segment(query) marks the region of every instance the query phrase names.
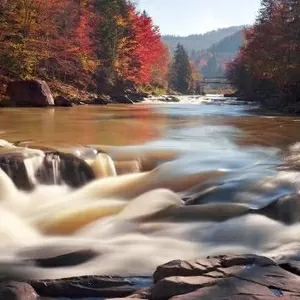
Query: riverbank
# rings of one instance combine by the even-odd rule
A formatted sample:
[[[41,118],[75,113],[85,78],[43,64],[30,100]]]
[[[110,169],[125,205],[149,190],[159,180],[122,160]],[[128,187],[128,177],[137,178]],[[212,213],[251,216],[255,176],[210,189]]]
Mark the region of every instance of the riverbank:
[[[250,102],[248,103],[254,102],[260,105],[260,108],[256,109],[255,113],[264,114],[287,115],[293,115],[298,116],[300,113],[300,103],[297,98],[293,99],[286,99],[283,97],[277,96],[267,97],[263,97],[259,95],[245,96],[241,94],[238,90],[237,92],[225,94],[224,95],[225,98],[236,98],[237,101],[246,102]]]
[[[173,91],[168,91],[164,89],[150,86],[124,90],[116,88],[109,93],[98,94],[77,89],[76,87],[69,85],[63,84],[57,81],[51,81],[47,83],[43,81],[38,80],[16,81],[12,81],[4,77],[0,77],[0,107],[27,106],[67,106],[65,107],[76,105],[104,105],[116,103],[117,104],[131,104],[143,102],[146,99],[153,99],[164,102],[179,102],[179,99],[175,97],[180,94]],[[43,93],[44,93],[43,89],[47,91],[46,99],[39,99],[44,97]],[[20,98],[28,98],[26,100]]]

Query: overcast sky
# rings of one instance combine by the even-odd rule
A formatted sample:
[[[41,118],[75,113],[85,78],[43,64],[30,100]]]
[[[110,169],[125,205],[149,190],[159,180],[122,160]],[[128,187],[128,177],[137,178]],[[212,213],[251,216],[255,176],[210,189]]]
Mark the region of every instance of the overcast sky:
[[[162,34],[167,34],[186,35],[198,33],[204,33],[215,29],[237,25],[252,24],[254,21],[258,10],[260,6],[260,0],[135,0],[140,10],[146,10],[153,19],[155,24],[159,26]]]

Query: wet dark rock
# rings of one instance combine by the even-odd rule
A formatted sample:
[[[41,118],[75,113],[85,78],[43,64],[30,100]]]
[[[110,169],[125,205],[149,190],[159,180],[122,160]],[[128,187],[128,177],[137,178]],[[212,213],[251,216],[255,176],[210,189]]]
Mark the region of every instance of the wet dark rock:
[[[76,299],[93,297],[120,298],[129,296],[135,293],[137,289],[133,282],[130,281],[130,279],[126,279],[115,277],[107,277],[89,276],[84,277],[70,278],[58,280],[34,281],[29,282],[40,296],[44,297],[71,298],[76,298]]]
[[[23,81],[14,81],[9,83],[7,87],[7,94],[10,98],[11,102],[18,106],[41,107],[54,106],[54,100],[49,87],[45,81],[37,80],[25,80]]]
[[[16,282],[10,281],[12,282],[2,283],[0,285],[0,299],[3,300],[34,300],[38,299],[38,297],[35,290],[34,290],[32,286],[27,283],[20,282]]]
[[[285,269],[285,270],[294,274],[300,276],[300,262],[298,261],[290,261],[282,263],[279,264],[281,268]]]
[[[16,186],[20,189],[28,191],[32,190],[37,182],[47,185],[57,184],[61,184],[65,183],[71,187],[78,188],[95,179],[95,175],[91,167],[83,160],[71,154],[59,152],[46,152],[44,157],[42,156],[27,157],[20,149],[20,152],[8,153],[0,154],[0,167],[12,180]],[[28,171],[25,162],[34,166],[33,174],[28,174]],[[35,160],[34,162],[30,162],[30,160]]]
[[[180,99],[178,97],[172,96],[155,96],[150,99],[155,100],[157,101],[169,103],[180,102]]]
[[[29,263],[33,264],[36,266],[44,268],[52,268],[61,267],[76,266],[85,263],[99,255],[100,254],[96,252],[91,250],[80,250],[82,251],[78,251],[65,254],[52,257],[45,258],[39,259],[35,259],[29,260]]]
[[[134,102],[126,95],[116,94],[112,94],[111,96],[110,94],[111,99],[115,102],[122,104],[134,104]]]
[[[71,101],[66,98],[62,96],[59,96],[54,99],[55,106],[62,107],[71,107],[73,106],[71,102]]]
[[[112,100],[110,96],[106,95],[103,95],[99,96],[97,98],[93,99],[91,104],[96,105],[106,105],[113,102],[112,101]]]
[[[128,92],[126,95],[129,99],[135,103],[138,103],[144,101],[148,96],[148,94],[147,93],[137,92]]]
[[[95,175],[91,167],[83,160],[71,154],[59,152],[47,152],[43,164],[37,173],[37,177],[39,182],[45,184],[60,184],[65,183],[69,186],[74,188],[78,188],[95,179]]]
[[[32,190],[34,188],[34,184],[30,178],[27,172],[27,170],[24,162],[26,158],[21,152],[19,153],[12,153],[0,154],[0,168],[11,178],[14,183],[18,188],[23,190],[28,191]]]
[[[225,93],[223,96],[226,98],[231,98],[234,97],[232,98],[239,97],[241,96],[239,92],[234,92],[232,93]]]
[[[166,99],[167,102],[180,102],[180,99],[174,96],[168,96]]]

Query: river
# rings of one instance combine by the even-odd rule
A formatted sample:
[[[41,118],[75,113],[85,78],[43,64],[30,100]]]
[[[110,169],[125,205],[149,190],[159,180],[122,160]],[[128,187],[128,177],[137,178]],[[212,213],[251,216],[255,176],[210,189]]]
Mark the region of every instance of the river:
[[[38,185],[33,192],[18,191],[2,171],[0,178],[0,237],[2,241],[0,248],[0,275],[11,273],[36,278],[55,278],[82,275],[115,275],[130,276],[151,275],[158,265],[174,259],[190,259],[220,254],[237,253],[255,253],[269,256],[288,255],[296,259],[300,252],[296,246],[300,239],[299,167],[300,163],[300,119],[296,117],[257,114],[253,104],[240,104],[232,99],[225,99],[219,96],[202,97],[181,97],[181,102],[165,104],[152,101],[132,106],[117,105],[46,109],[9,108],[0,110],[0,138],[13,143],[22,141],[21,145],[41,145],[75,153],[88,153],[87,145],[107,152],[114,161],[128,161],[133,170],[136,162],[144,161],[149,171],[100,179],[74,191],[68,186],[50,186]],[[27,263],[31,259],[43,258],[79,250],[92,250],[97,254],[84,263],[68,267],[44,268]]]

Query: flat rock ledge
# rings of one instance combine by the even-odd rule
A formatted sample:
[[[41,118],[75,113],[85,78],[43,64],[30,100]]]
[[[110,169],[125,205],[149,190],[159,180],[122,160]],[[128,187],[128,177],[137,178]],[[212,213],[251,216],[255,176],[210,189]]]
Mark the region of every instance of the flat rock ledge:
[[[0,286],[0,299],[28,300],[48,297],[52,299],[82,299],[87,298],[100,299],[137,299],[162,300],[166,299],[179,300],[192,300],[196,299],[207,300],[243,300],[300,299],[300,291],[299,262],[292,261],[279,264],[269,258],[253,255],[247,255],[235,256],[227,256],[209,257],[205,259],[190,261],[177,260],[158,267],[152,278],[141,277],[131,278],[90,276],[57,280],[22,282],[3,282]]]

